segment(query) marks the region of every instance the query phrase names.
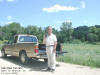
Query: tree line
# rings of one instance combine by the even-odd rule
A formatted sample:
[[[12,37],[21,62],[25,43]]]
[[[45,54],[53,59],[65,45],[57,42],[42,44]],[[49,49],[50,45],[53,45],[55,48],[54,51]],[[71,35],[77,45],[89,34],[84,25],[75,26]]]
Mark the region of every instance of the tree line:
[[[72,22],[63,22],[62,25],[61,25],[59,30],[58,30],[54,28],[53,29],[53,33],[56,34],[58,41],[58,42],[62,43],[73,42],[75,40],[81,41],[82,42],[86,42],[86,41],[91,43],[92,42],[100,42],[100,25],[96,25],[88,27],[89,26],[81,26],[74,28],[72,26]],[[0,40],[7,40],[12,39],[10,38],[17,34],[29,34],[37,36],[37,39],[38,37],[40,43],[42,43],[44,33],[45,35],[47,31],[47,27],[45,28],[39,27],[35,25],[29,25],[26,27],[22,27],[20,24],[20,23],[13,22],[13,23],[7,25],[1,26],[0,27]]]

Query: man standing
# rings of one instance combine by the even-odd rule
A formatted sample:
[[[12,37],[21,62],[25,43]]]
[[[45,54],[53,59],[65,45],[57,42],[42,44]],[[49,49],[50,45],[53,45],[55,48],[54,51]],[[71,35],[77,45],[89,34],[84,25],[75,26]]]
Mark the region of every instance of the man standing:
[[[44,38],[43,43],[46,44],[46,49],[48,60],[48,69],[46,70],[51,70],[49,71],[54,72],[55,71],[56,63],[56,50],[57,40],[56,36],[52,33],[52,27],[49,26],[48,29],[48,34],[44,36]]]

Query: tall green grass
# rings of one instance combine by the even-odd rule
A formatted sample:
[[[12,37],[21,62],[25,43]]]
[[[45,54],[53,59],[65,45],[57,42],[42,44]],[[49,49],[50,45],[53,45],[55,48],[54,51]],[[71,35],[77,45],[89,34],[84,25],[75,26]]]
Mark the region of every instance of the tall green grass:
[[[86,44],[63,44],[63,49],[67,51],[68,53],[65,54],[65,55],[58,58],[56,59],[59,61],[70,63],[83,65],[88,66],[95,67],[99,67],[100,69],[100,45],[96,45]]]

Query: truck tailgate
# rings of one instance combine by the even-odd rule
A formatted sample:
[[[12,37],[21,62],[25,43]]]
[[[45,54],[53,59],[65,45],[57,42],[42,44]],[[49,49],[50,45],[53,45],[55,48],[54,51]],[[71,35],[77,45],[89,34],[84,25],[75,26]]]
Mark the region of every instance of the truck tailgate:
[[[57,44],[56,53],[57,57],[59,55],[64,55],[62,54],[67,53],[67,51],[63,51],[61,45],[62,44]],[[44,54],[45,56],[46,52],[46,45],[44,44],[39,44],[39,54],[43,55]]]

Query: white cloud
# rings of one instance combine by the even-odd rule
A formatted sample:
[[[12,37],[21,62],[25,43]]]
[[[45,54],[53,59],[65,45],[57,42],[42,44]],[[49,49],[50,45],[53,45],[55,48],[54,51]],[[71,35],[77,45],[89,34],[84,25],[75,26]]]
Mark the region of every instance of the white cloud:
[[[62,6],[58,4],[55,5],[49,8],[44,8],[41,10],[48,12],[53,12],[66,11],[72,11],[80,9],[78,7],[68,6]]]
[[[16,0],[6,0],[9,2],[14,2]]]
[[[86,8],[86,3],[83,1],[81,1],[81,6],[82,8]]]
[[[7,16],[7,20],[10,20],[14,19],[12,16]]]

